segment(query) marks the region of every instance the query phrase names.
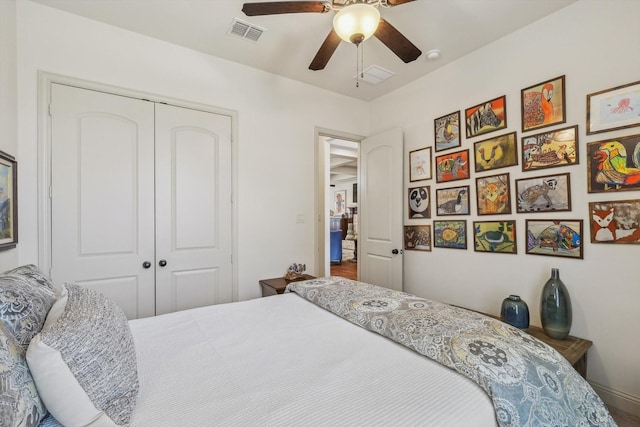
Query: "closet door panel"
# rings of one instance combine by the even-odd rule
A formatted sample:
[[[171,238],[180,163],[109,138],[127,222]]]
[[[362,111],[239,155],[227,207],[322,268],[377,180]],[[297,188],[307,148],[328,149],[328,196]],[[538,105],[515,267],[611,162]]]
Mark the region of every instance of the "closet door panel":
[[[52,138],[51,158],[52,278],[56,283],[77,282],[98,290],[116,302],[130,319],[155,315],[155,270],[143,268],[143,262],[154,260],[154,118],[153,103],[57,84],[52,84],[51,126]]]
[[[156,284],[157,314],[195,307],[232,301],[231,234],[231,117],[178,107],[158,104],[156,110],[156,252],[158,263]]]
[[[219,143],[215,135],[205,132],[188,129],[180,129],[175,131],[171,144],[174,167],[172,174],[174,184],[173,195],[175,213],[172,220],[172,229],[175,234],[175,250],[184,250],[202,248],[215,248],[218,244],[218,220],[217,203],[219,192],[215,185],[217,168],[212,166],[218,164],[217,153]]]
[[[203,305],[201,299],[203,298],[213,304],[220,300],[219,289],[220,282],[218,278],[219,269],[213,268],[211,269],[197,269],[186,271],[177,271],[172,273],[172,285],[175,292],[175,298],[176,310],[183,310]]]

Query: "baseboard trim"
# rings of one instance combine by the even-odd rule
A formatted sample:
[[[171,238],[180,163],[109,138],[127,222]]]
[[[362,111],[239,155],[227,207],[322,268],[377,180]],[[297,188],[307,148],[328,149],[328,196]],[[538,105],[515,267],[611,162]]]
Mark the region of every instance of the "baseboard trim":
[[[593,382],[589,382],[596,392],[606,404],[634,415],[640,417],[640,398],[609,388]]]

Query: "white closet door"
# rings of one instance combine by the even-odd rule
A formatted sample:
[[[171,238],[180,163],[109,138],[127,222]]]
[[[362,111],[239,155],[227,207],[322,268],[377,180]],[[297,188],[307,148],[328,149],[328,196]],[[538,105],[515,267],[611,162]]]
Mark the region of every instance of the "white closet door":
[[[122,308],[129,319],[150,316],[155,314],[154,229],[154,104],[149,102],[56,84],[52,84],[52,164],[51,168],[52,218],[52,279],[58,283],[77,282],[100,291],[112,299]],[[152,268],[143,268],[144,261],[152,262]]]
[[[231,187],[231,117],[157,103],[156,110],[156,313],[160,314],[190,308],[232,301]]]
[[[403,145],[402,132],[398,127],[367,138],[361,142],[359,172],[360,170],[359,203],[360,207],[358,244],[359,248],[360,280],[396,290],[403,290]]]

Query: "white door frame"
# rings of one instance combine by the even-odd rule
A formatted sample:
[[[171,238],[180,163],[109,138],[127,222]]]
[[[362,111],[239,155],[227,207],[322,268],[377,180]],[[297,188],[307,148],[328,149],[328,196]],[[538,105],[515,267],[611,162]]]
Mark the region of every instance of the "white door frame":
[[[326,219],[330,208],[329,195],[327,189],[329,185],[330,174],[329,171],[330,166],[329,159],[329,143],[324,139],[327,137],[352,141],[358,143],[365,138],[364,136],[337,131],[324,128],[315,127],[315,187],[314,226],[315,244],[315,271],[311,273],[317,277],[330,276],[329,234],[329,223]],[[360,168],[358,168],[358,182],[359,180]]]
[[[38,156],[37,160],[38,174],[38,266],[50,276],[51,264],[51,201],[50,197],[51,185],[51,130],[49,116],[49,106],[51,102],[51,85],[55,83],[139,99],[199,110],[230,117],[232,130],[232,225],[232,273],[233,301],[238,301],[238,258],[237,254],[238,242],[237,188],[238,154],[238,115],[236,111],[188,101],[90,81],[47,72],[38,71]]]

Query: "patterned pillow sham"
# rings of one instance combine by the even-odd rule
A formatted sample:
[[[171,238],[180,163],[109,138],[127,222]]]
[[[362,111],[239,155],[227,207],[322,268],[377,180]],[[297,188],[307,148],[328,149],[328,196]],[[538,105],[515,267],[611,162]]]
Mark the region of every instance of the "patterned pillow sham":
[[[55,287],[35,265],[27,265],[6,272],[0,275],[0,320],[5,326],[8,332],[13,336],[24,352],[27,348],[31,339],[42,329],[46,317],[56,298]]]
[[[14,427],[21,426],[37,426],[42,418],[47,414],[46,410],[38,394],[27,364],[23,351],[13,338],[0,323],[0,426]]]
[[[137,364],[133,339],[125,315],[115,303],[96,291],[79,285],[66,284],[53,307],[41,332],[33,338],[27,352],[27,360],[42,400],[53,417],[64,425],[74,425],[125,426],[129,424],[136,402],[138,390]]]

